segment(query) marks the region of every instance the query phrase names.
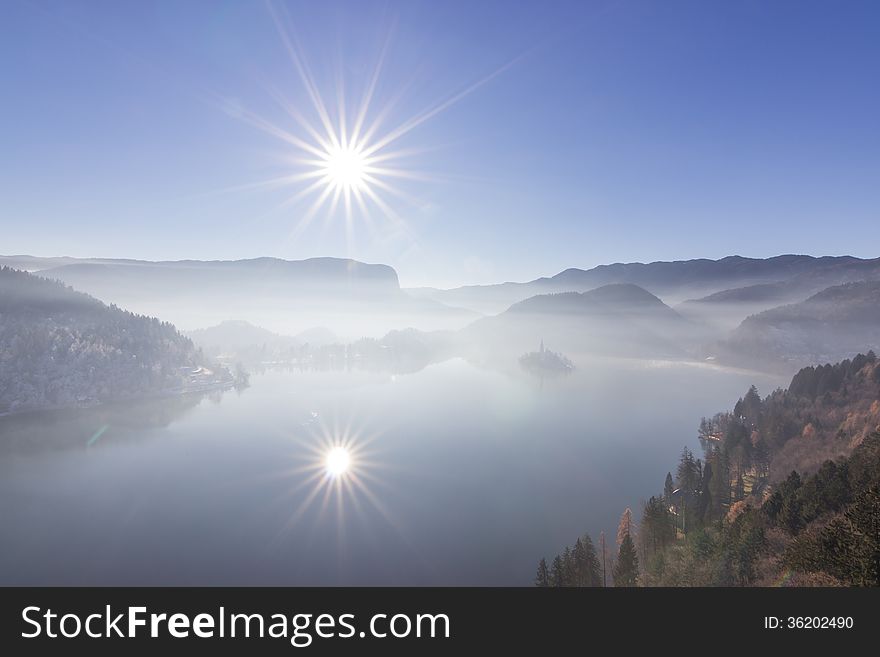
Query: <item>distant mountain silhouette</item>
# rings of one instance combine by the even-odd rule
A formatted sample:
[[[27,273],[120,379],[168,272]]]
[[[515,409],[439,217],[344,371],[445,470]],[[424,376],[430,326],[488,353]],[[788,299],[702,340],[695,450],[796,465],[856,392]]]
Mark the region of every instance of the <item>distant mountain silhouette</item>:
[[[447,325],[458,328],[477,316],[474,312],[449,307],[436,301],[414,298],[400,289],[397,273],[387,265],[362,263],[351,259],[321,258],[293,261],[271,258],[229,261],[204,261],[190,260],[159,262],[103,259],[82,260],[10,256],[0,258],[0,263],[13,262],[86,292],[107,303],[115,303],[138,312],[164,317],[187,329],[221,322],[230,317],[239,317],[282,333],[293,334],[317,325],[328,325],[333,330],[349,330],[352,337],[368,334],[381,334],[401,326],[433,327]]]
[[[880,348],[880,281],[863,281],[830,287],[799,303],[781,306],[746,318],[723,345],[733,357],[760,362],[769,359],[798,366],[836,360],[872,349],[876,351]]]
[[[423,288],[412,290],[413,294],[452,305],[485,313],[497,313],[517,302],[538,294],[573,291],[580,292],[615,283],[628,283],[638,285],[671,304],[735,288],[790,280],[800,276],[805,283],[811,275],[821,277],[813,291],[835,284],[880,275],[880,259],[864,260],[848,256],[834,257],[815,257],[803,255],[782,255],[765,259],[731,256],[716,260],[701,259],[650,263],[619,263],[598,266],[588,270],[569,268],[551,277],[537,279],[524,283],[504,283],[496,285],[468,286],[446,290]]]
[[[282,335],[254,325],[244,320],[228,320],[214,326],[185,332],[188,337],[207,354],[213,357],[222,357],[249,363],[263,363],[269,361],[288,361],[299,357],[303,346],[316,347],[339,343],[338,337],[326,327],[313,327],[294,336]]]
[[[166,262],[129,261],[65,264],[42,273],[85,289],[96,288],[102,290],[102,296],[125,295],[149,297],[160,289],[164,293],[181,295],[191,292],[202,294],[220,288],[220,292],[252,290],[264,295],[283,293],[294,297],[321,292],[380,295],[399,293],[399,283],[395,270],[385,265],[366,264],[354,260],[331,258],[315,258],[299,261],[288,261],[275,258],[258,258],[249,260],[223,261],[198,261],[190,260]]]
[[[600,355],[651,356],[683,356],[682,337],[690,334],[692,327],[658,298],[640,287],[630,284],[612,284],[583,293],[572,292],[534,296],[511,306],[508,310],[494,317],[479,320],[461,332],[465,339],[493,352],[521,353],[542,339],[572,354],[592,353]]]
[[[727,304],[750,303],[770,303],[775,305],[791,296],[792,286],[790,282],[766,283],[719,291],[699,299],[689,300],[681,304]]]
[[[268,331],[247,336],[251,357],[283,352],[298,341],[313,347],[352,343],[363,337],[377,338],[407,327],[445,335],[443,353],[451,353],[450,345],[467,345],[472,352],[523,354],[543,336],[571,355],[587,352],[614,355],[687,357],[712,355],[746,357],[741,346],[751,339],[757,351],[750,365],[760,368],[762,361],[806,363],[817,357],[832,360],[869,347],[854,340],[870,338],[870,332],[842,332],[813,340],[801,330],[795,340],[792,327],[759,330],[760,321],[743,321],[781,306],[804,303],[815,311],[814,295],[830,287],[861,281],[880,281],[880,259],[785,255],[764,259],[731,256],[717,260],[703,259],[646,263],[616,263],[587,270],[571,268],[554,275],[527,282],[436,290],[431,288],[401,289],[393,268],[333,257],[294,261],[269,258],[233,261],[149,261],[0,256],[0,263],[12,262],[65,282],[108,302],[148,315],[163,317],[184,328],[220,325],[233,316]],[[316,325],[328,328],[325,334],[300,335]],[[794,344],[770,346],[769,333]],[[853,298],[849,310],[871,299]],[[214,347],[233,342],[215,338]],[[203,345],[209,335],[194,333]],[[409,343],[397,348],[419,350]],[[233,351],[244,352],[241,340]]]
[[[680,319],[676,313],[658,298],[641,287],[631,284],[610,284],[583,293],[571,292],[535,296],[511,306],[506,313],[511,314],[531,313],[556,315],[572,313],[594,315],[635,315],[642,316],[655,313],[668,320]]]
[[[228,320],[212,327],[184,332],[193,342],[211,356],[226,356],[242,360],[253,360],[252,356],[259,354],[261,360],[276,357],[277,352],[286,351],[299,346],[301,342],[293,337],[280,335],[242,320]]]
[[[801,273],[789,279],[772,283],[764,283],[723,290],[699,299],[690,300],[676,306],[676,310],[687,317],[704,321],[726,329],[732,329],[746,317],[780,305],[797,303],[828,287],[864,280],[880,280],[880,260],[854,261],[847,259],[829,267],[822,267]]]

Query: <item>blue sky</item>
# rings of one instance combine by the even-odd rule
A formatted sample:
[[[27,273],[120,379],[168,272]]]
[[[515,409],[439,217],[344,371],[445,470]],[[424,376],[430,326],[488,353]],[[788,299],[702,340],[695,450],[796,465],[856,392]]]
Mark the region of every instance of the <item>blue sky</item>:
[[[392,181],[400,196],[377,189],[397,218],[390,219],[373,206],[368,221],[355,209],[348,232],[343,210],[324,207],[303,227],[310,199],[288,202],[306,182],[278,188],[246,187],[291,172],[292,147],[241,119],[256,115],[301,138],[303,131],[275,100],[273,90],[315,122],[310,102],[266,3],[216,0],[205,2],[52,2],[13,0],[0,5],[0,252],[158,259],[341,256],[394,265],[404,285],[447,285],[527,279],[600,263],[788,253],[880,255],[880,38],[880,4],[873,2],[339,2],[275,3],[274,11],[311,71],[321,95],[334,107],[340,78],[352,112],[387,41],[386,56],[368,118],[390,105],[379,134],[445,102],[489,75],[490,79],[402,136],[393,146],[412,152],[395,167],[419,176]]]

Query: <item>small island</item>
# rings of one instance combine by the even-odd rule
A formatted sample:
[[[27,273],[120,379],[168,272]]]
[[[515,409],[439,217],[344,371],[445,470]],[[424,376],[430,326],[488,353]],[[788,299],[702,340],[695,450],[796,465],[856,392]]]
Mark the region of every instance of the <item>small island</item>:
[[[533,373],[540,374],[554,373],[561,374],[567,374],[574,370],[574,364],[562,354],[546,349],[542,340],[538,351],[525,354],[519,358],[520,365],[526,370]]]

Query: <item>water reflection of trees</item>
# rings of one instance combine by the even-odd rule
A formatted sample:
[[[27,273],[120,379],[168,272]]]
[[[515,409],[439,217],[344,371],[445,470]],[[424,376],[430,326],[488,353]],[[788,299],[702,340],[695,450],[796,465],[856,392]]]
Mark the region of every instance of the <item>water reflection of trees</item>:
[[[399,374],[414,373],[424,369],[427,365],[455,356],[456,352],[447,335],[441,332],[428,334],[413,330],[393,331],[380,339],[364,338],[345,344],[339,343],[315,346],[306,344],[289,349],[284,357],[256,362],[246,362],[249,372],[258,373],[270,370],[294,372],[321,371],[343,372],[358,371]]]
[[[52,450],[91,449],[114,443],[141,439],[150,430],[166,427],[183,417],[206,398],[218,403],[225,391],[217,389],[211,391],[129,401],[92,407],[22,413],[0,418],[0,458],[5,456],[31,454]]]

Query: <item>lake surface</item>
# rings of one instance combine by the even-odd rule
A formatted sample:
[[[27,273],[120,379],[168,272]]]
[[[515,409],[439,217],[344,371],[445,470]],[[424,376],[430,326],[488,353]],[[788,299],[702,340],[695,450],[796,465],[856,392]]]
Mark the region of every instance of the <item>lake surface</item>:
[[[540,557],[550,558],[584,532],[614,536],[619,514],[662,489],[666,471],[673,470],[683,445],[699,451],[696,430],[702,416],[729,409],[753,382],[764,395],[788,380],[694,365],[629,361],[580,361],[573,375],[542,381],[523,373],[487,371],[456,359],[409,375],[276,371],[252,376],[250,388],[199,398],[162,399],[94,409],[0,418],[0,584],[269,585],[529,585]],[[328,445],[347,443],[352,455],[352,470],[337,479],[328,478],[323,464]]]

